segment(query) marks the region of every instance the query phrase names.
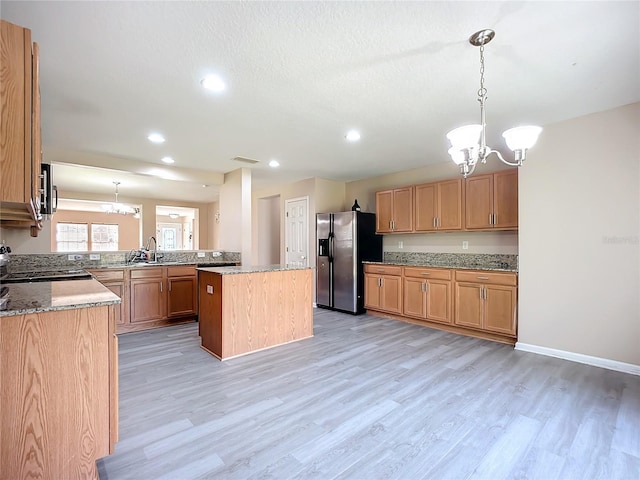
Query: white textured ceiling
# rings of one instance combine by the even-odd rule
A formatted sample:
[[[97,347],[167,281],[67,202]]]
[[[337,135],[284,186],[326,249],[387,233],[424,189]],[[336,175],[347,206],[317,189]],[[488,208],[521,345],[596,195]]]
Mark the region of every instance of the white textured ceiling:
[[[0,6],[2,18],[32,29],[33,39],[40,44],[42,125],[45,161],[67,165],[53,168],[61,191],[113,192],[112,179],[123,181],[119,191],[127,196],[208,201],[215,199],[221,174],[246,165],[233,160],[237,155],[261,161],[252,167],[254,188],[316,176],[345,181],[448,161],[445,133],[453,127],[478,121],[479,52],[466,39],[480,28],[494,28],[497,37],[486,47],[486,68],[488,144],[502,149],[501,131],[520,124],[547,124],[640,101],[640,1],[566,2],[137,2],[16,2],[3,0]],[[209,71],[224,76],[229,88],[222,96],[203,91],[198,81]],[[152,168],[167,168],[159,159],[167,154],[175,158],[174,179],[157,181]],[[168,140],[160,146],[149,143],[145,136],[152,131],[161,131]],[[344,135],[352,127],[363,132],[358,144],[345,143]],[[282,166],[274,171],[265,164],[277,158]],[[77,163],[100,168],[77,168]]]

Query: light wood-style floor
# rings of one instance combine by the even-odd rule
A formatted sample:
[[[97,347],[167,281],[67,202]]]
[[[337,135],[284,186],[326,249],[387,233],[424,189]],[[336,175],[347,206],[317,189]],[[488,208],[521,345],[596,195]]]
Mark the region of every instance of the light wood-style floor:
[[[316,337],[221,363],[200,348],[196,323],[120,336],[120,439],[114,454],[98,462],[101,480],[134,479],[409,479],[640,479],[640,377],[517,351],[507,346],[365,315],[355,316],[317,309],[314,316]]]

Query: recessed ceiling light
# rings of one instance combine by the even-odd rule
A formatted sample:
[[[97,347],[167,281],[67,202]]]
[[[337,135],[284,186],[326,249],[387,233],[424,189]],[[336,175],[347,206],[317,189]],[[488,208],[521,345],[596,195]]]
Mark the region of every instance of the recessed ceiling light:
[[[206,89],[217,93],[225,90],[226,86],[224,82],[220,76],[213,74],[211,74],[204,77],[201,81],[202,86]]]
[[[168,156],[162,158],[162,161],[167,164],[173,164],[175,162],[174,159]]]
[[[268,165],[272,168],[275,168],[279,166],[280,165],[278,161],[276,160],[271,160]]]
[[[356,130],[351,130],[345,135],[345,139],[350,142],[354,142],[359,141],[361,137],[360,133]]]
[[[153,143],[155,143],[160,144],[165,142],[165,140],[164,136],[158,133],[152,133],[148,135],[147,139]]]

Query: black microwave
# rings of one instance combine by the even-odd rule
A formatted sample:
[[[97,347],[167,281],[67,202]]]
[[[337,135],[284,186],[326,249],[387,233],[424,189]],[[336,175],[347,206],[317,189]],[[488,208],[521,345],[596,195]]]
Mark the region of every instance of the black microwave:
[[[57,209],[58,198],[57,187],[53,184],[52,173],[52,168],[50,164],[41,164],[41,180],[40,213],[43,215],[52,215]]]

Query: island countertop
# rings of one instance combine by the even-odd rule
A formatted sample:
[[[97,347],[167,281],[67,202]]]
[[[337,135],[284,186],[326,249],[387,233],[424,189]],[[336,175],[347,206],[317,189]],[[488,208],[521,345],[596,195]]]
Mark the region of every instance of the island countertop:
[[[197,270],[224,275],[231,274],[244,274],[253,273],[274,272],[296,270],[305,270],[310,269],[313,267],[305,266],[299,266],[284,264],[272,264],[274,265],[238,266],[216,267],[198,267]]]
[[[11,316],[58,310],[64,310],[93,307],[120,303],[121,299],[95,279],[81,280],[51,281],[24,283],[15,283],[7,285],[9,289],[9,299],[8,308],[0,312],[0,316]]]

